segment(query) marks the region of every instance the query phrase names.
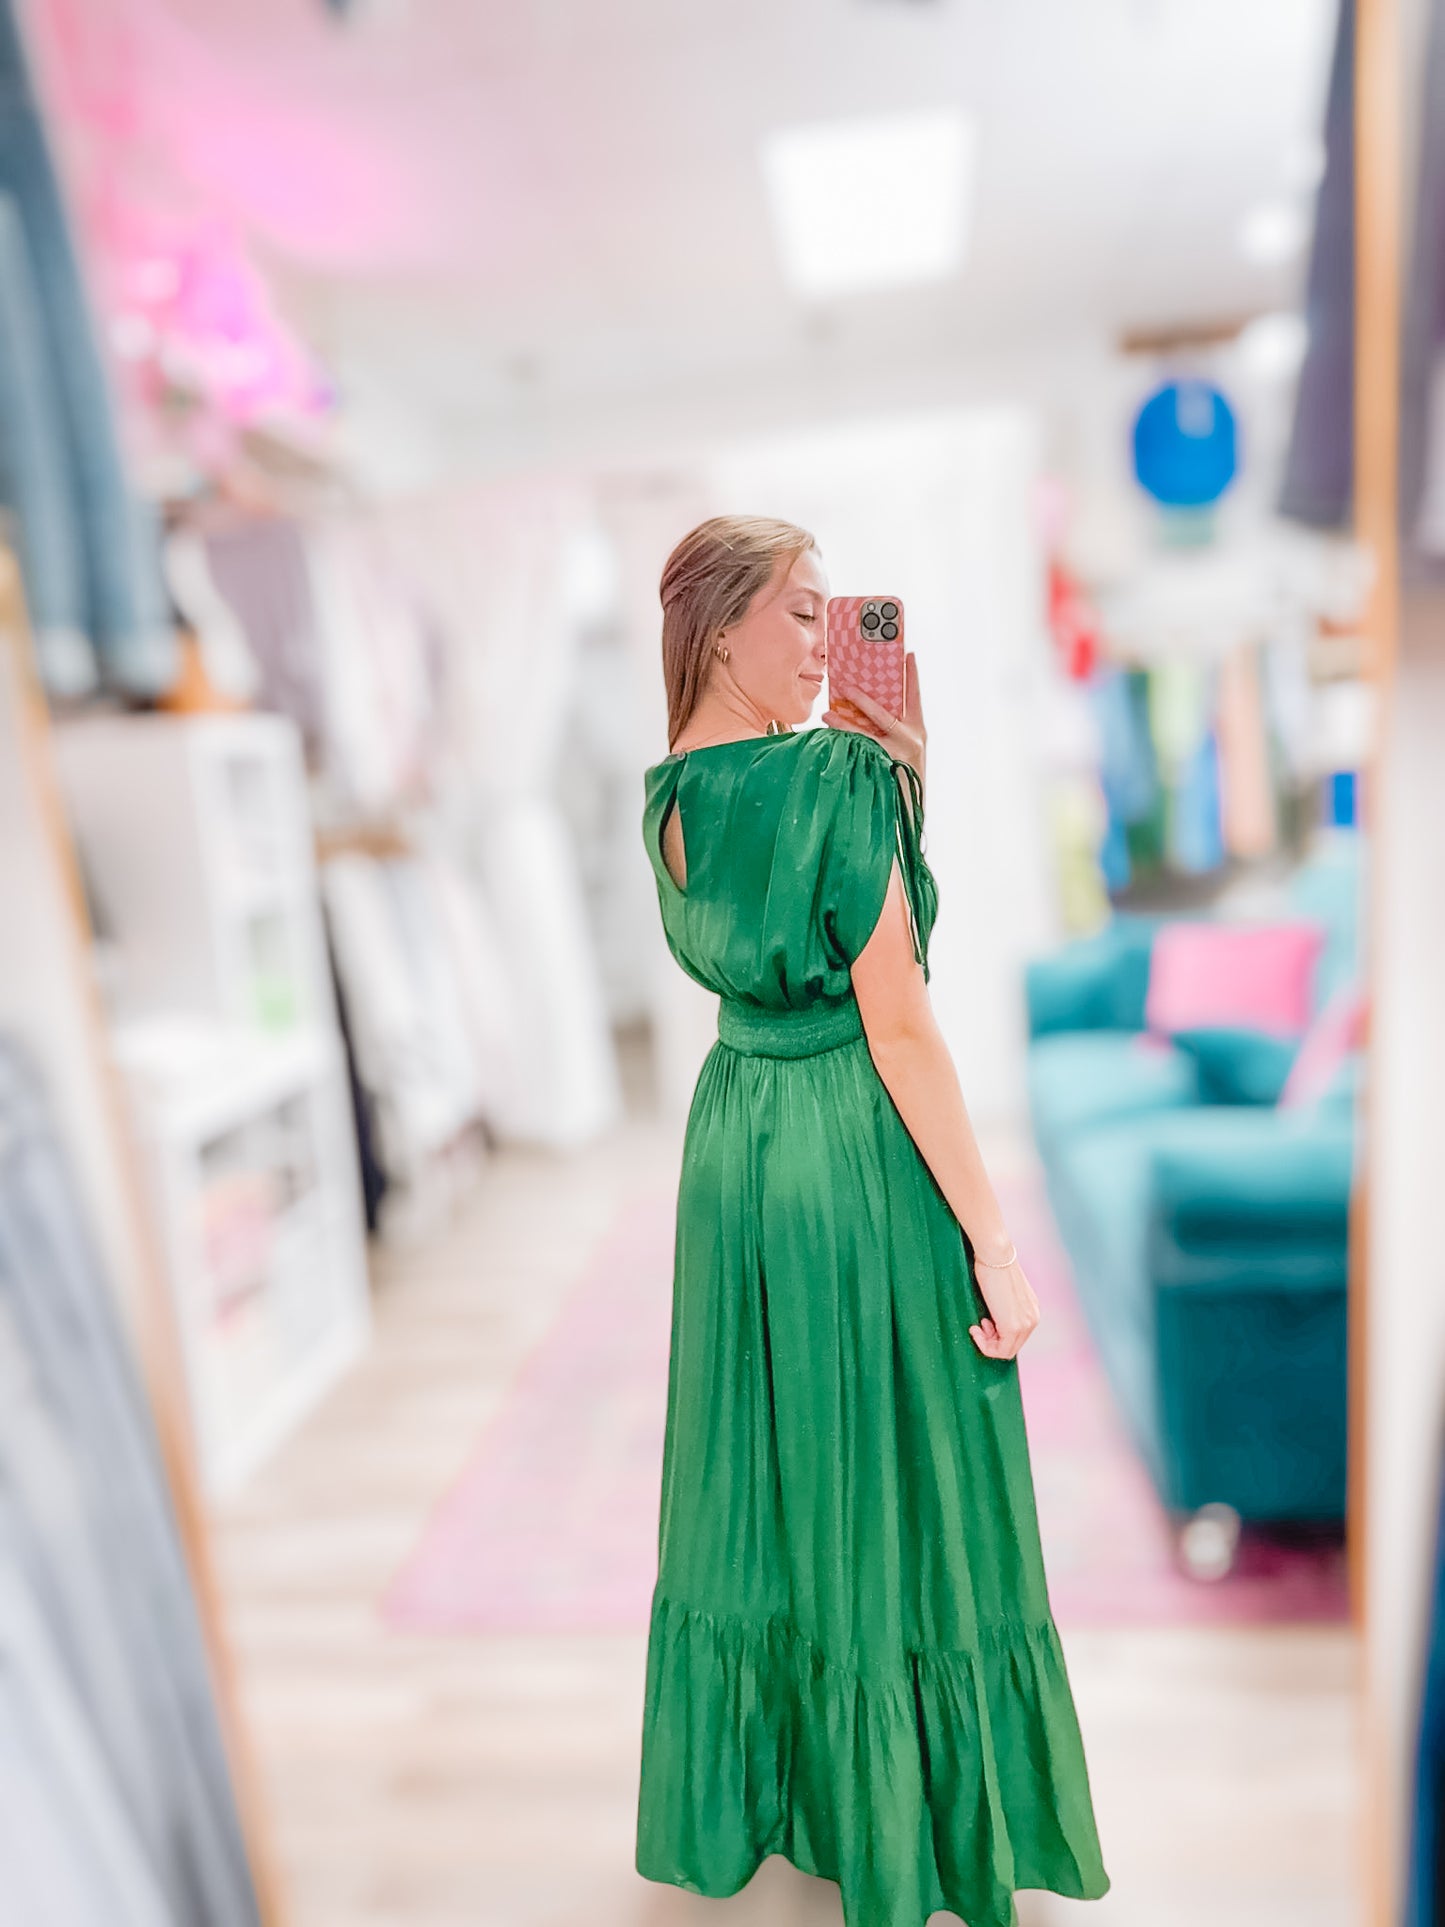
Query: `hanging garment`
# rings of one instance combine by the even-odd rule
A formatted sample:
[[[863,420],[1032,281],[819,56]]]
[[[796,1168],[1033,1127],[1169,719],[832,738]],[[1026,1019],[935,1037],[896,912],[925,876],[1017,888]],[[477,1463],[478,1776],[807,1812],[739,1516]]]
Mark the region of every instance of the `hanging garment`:
[[[370,1234],[379,1229],[381,1207],[388,1185],[388,1177],[378,1151],[374,1100],[363,1079],[348,1008],[346,989],[337,966],[334,940],[328,922],[323,918],[329,968],[337,1012],[338,1026],[345,1054],[366,1226]]]
[[[1103,671],[1088,688],[1098,728],[1100,752],[1100,782],[1107,809],[1107,826],[1100,849],[1100,863],[1108,891],[1117,896],[1133,882],[1136,863],[1148,869],[1156,855],[1148,827],[1158,823],[1162,837],[1163,800],[1147,715],[1147,682],[1141,673],[1111,667]]]
[[[1308,347],[1295,386],[1294,411],[1279,500],[1280,513],[1319,528],[1346,528],[1352,507],[1355,357],[1355,6],[1343,5],[1334,11],[1335,33],[1325,110],[1326,168],[1315,201],[1312,241],[1303,311],[1309,315]],[[1417,414],[1420,397],[1412,388],[1402,428]],[[1427,269],[1426,285],[1437,285]]]
[[[420,1181],[436,1154],[450,1143],[472,1114],[460,1103],[443,1032],[434,1024],[412,964],[382,862],[357,852],[335,856],[322,865],[320,877],[323,901],[347,1004],[360,1074],[372,1101],[378,1151],[388,1179],[402,1186]]]
[[[1186,874],[1207,874],[1223,865],[1226,855],[1222,834],[1217,740],[1210,729],[1200,739],[1180,773],[1173,797],[1168,853],[1171,866]]]
[[[825,727],[675,752],[645,772],[642,825],[669,949],[683,970],[719,997],[716,1041],[703,1063],[689,1112],[678,1188],[672,1328],[655,1586],[646,1663],[636,1861],[642,1875],[714,1897],[734,1894],[772,1852],[840,1885],[845,1927],[918,1927],[945,1908],[976,1927],[1015,1927],[1019,1887],[1097,1898],[1108,1889],[1070,1686],[1046,1586],[1016,1362],[979,1353],[967,1329],[984,1313],[967,1241],[874,1068],[849,971],[879,919],[895,862],[901,872],[913,946],[925,974],[939,893],[922,851],[922,795],[915,774],[868,735]],[[672,811],[681,814],[687,880],[675,882],[661,851]]]
[[[496,1131],[515,1111],[525,1066],[518,1046],[518,1007],[506,966],[503,940],[474,880],[440,851],[418,859],[428,882],[439,929],[448,951],[476,1074],[479,1115]]]
[[[47,1491],[52,1504],[16,1535],[93,1726],[97,1749],[109,1762],[175,1923],[193,1927],[257,1927],[257,1910],[210,1681],[209,1660],[151,1423],[110,1293],[49,1114],[39,1073],[14,1038],[0,1039],[0,1309],[5,1313],[12,1401],[0,1447],[13,1452],[8,1489],[15,1503]],[[104,1619],[70,1591],[103,1574]],[[146,1739],[141,1785],[119,1780],[133,1773],[139,1733]],[[64,1441],[68,1462],[57,1457],[56,1441]]]
[[[399,778],[394,735],[382,702],[362,574],[356,565],[356,537],[341,521],[325,519],[309,524],[304,531],[304,547],[310,596],[315,610],[318,666],[324,694],[325,736],[324,767],[335,802],[342,814],[358,818],[385,817],[398,800]]]
[[[455,965],[455,956],[435,897],[430,870],[416,857],[396,857],[381,865],[381,880],[388,897],[389,912],[398,935],[431,1043],[431,1054],[449,1094],[450,1117],[449,1136],[455,1136],[480,1116],[482,1100],[481,1082]]]
[[[1171,786],[1176,785],[1185,766],[1195,754],[1210,722],[1211,678],[1207,666],[1191,659],[1158,663],[1147,670],[1147,707],[1148,725],[1160,777]]]
[[[70,698],[90,693],[99,678],[87,630],[88,612],[84,557],[64,455],[57,398],[43,339],[44,324],[20,218],[12,195],[0,191],[0,504],[10,511],[42,680],[53,695]]]
[[[1098,855],[1107,824],[1107,813],[1098,784],[1082,775],[1055,778],[1048,791],[1048,815],[1063,928],[1070,935],[1081,935],[1100,928],[1109,920],[1111,909]]]
[[[22,1569],[0,1524],[0,1869],[0,1927],[181,1927],[185,1916],[169,1908],[122,1806],[122,1790],[96,1744],[85,1707],[56,1652],[43,1607],[25,1588]]]
[[[1216,867],[1223,855],[1219,828],[1216,753],[1210,730],[1210,707],[1214,679],[1207,665],[1189,658],[1155,664],[1148,672],[1148,720],[1165,801],[1163,859],[1169,868],[1194,875]]]
[[[131,1657],[111,1609],[109,1581],[89,1519],[82,1469],[47,1404],[10,1304],[0,1299],[0,1519],[5,1520],[4,1542],[62,1655],[109,1765],[118,1796],[156,1868],[165,1862],[168,1817],[166,1791],[156,1776],[145,1702],[130,1671]]]
[[[580,639],[574,596],[563,565],[570,540],[591,522],[591,489],[581,481],[538,476],[455,490],[386,518],[389,551],[424,588],[446,639],[444,733],[431,750],[433,793],[453,834],[452,846],[478,881],[503,945],[516,1022],[512,1041],[522,1069],[498,1126],[505,1137],[562,1145],[581,1143],[616,1120],[622,1110],[622,1087],[602,972],[574,841],[554,796]]]
[[[160,575],[158,522],[154,510],[132,490],[125,472],[110,390],[66,211],[12,1],[0,0],[0,190],[9,196],[23,236],[42,323],[55,425],[49,455],[63,465],[78,545],[84,563],[86,630],[99,654],[104,680],[117,690],[143,698],[162,694],[176,678],[179,656]],[[67,593],[62,606],[40,609],[40,627],[72,621],[73,601]],[[71,676],[72,664],[49,653],[49,673]],[[19,512],[37,500],[34,490],[23,484]],[[28,461],[34,445],[26,441],[18,457]],[[44,596],[50,579],[44,572],[38,579]]]
[[[1274,849],[1277,839],[1277,818],[1267,729],[1256,651],[1248,646],[1229,652],[1220,669],[1216,731],[1220,757],[1220,782],[1224,843],[1231,854],[1243,858],[1259,857]]]
[[[230,702],[249,705],[259,693],[262,678],[243,626],[214,581],[205,542],[197,532],[182,525],[168,535],[163,546],[163,563],[167,584],[175,604],[195,636],[208,686]]]
[[[1434,0],[1424,10],[1427,25],[1419,40],[1420,57],[1411,69],[1415,128],[1414,222],[1406,253],[1399,410],[1399,518],[1402,566],[1406,581],[1439,583],[1445,574],[1445,238],[1441,231],[1441,209],[1445,204],[1445,6]],[[1341,410],[1347,423],[1351,420],[1350,390],[1342,383]],[[1341,36],[1349,29],[1342,19]]]
[[[394,798],[402,802],[428,803],[435,797],[433,774],[444,736],[445,718],[433,614],[426,596],[394,553],[385,516],[377,513],[356,524],[350,532],[350,566],[358,578],[374,689],[389,745]]]
[[[510,1085],[512,1101],[500,1121],[504,1136],[563,1147],[586,1142],[616,1122],[623,1108],[621,1079],[574,850],[559,811],[545,796],[524,795],[508,806],[492,806],[477,833],[478,864],[504,945],[517,1018],[516,1044],[523,1074]]]
[[[308,758],[316,757],[324,738],[325,709],[315,611],[300,532],[293,521],[276,515],[237,521],[223,528],[207,530],[203,538],[211,580],[239,621],[260,674],[262,706],[290,716],[300,729]]]
[[[1139,802],[1123,824],[1131,869],[1136,877],[1156,872],[1164,863],[1170,795],[1160,776],[1158,757],[1149,724],[1149,672],[1143,669],[1124,670],[1125,697],[1138,767]]]
[[[1124,826],[1145,819],[1157,804],[1158,768],[1148,725],[1147,677],[1141,672],[1112,667],[1104,671],[1091,686],[1090,694],[1099,728],[1102,763],[1101,778],[1112,816]]]

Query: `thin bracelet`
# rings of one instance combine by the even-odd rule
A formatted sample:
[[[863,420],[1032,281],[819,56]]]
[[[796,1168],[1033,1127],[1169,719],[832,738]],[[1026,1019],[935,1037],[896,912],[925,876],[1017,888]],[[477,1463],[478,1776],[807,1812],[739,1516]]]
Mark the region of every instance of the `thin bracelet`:
[[[1007,1269],[1019,1261],[1016,1246],[1011,1243],[1011,1255],[1009,1259],[1001,1263],[993,1263],[979,1259],[975,1256],[974,1262],[976,1267],[991,1269]]]

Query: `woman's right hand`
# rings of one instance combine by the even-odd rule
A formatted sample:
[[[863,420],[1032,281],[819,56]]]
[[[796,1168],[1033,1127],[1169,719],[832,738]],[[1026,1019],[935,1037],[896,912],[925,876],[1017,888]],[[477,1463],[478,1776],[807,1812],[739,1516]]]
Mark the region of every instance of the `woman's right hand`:
[[[896,758],[912,765],[926,791],[926,763],[927,731],[923,716],[915,655],[910,651],[905,654],[905,710],[902,718],[894,717],[883,704],[864,690],[850,691],[850,701],[872,721],[873,728],[860,732],[874,735]],[[822,721],[835,728],[859,728],[831,708],[823,712]]]
[[[1016,1260],[1005,1269],[978,1264],[974,1268],[975,1281],[990,1313],[968,1329],[977,1347],[985,1356],[1000,1359],[1013,1358],[1039,1323],[1040,1313],[1038,1302],[1020,1263]]]

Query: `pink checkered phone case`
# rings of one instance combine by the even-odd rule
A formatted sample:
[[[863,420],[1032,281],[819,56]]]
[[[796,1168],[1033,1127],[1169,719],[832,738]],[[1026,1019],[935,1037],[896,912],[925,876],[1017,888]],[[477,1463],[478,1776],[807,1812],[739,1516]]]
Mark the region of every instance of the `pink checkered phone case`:
[[[827,603],[827,658],[829,707],[839,712],[847,722],[875,732],[877,724],[849,699],[849,692],[860,688],[879,702],[895,717],[902,717],[905,706],[905,647],[902,603],[898,597],[832,597]]]

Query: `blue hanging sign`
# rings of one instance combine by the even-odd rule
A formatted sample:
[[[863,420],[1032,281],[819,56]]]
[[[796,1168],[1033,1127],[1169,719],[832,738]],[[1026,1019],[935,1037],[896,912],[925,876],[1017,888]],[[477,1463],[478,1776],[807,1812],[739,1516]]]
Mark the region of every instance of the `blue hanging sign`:
[[[1173,508],[1199,508],[1217,501],[1236,475],[1236,418],[1222,392],[1204,380],[1180,380],[1163,384],[1143,403],[1133,427],[1134,472],[1141,486],[1160,503]]]

